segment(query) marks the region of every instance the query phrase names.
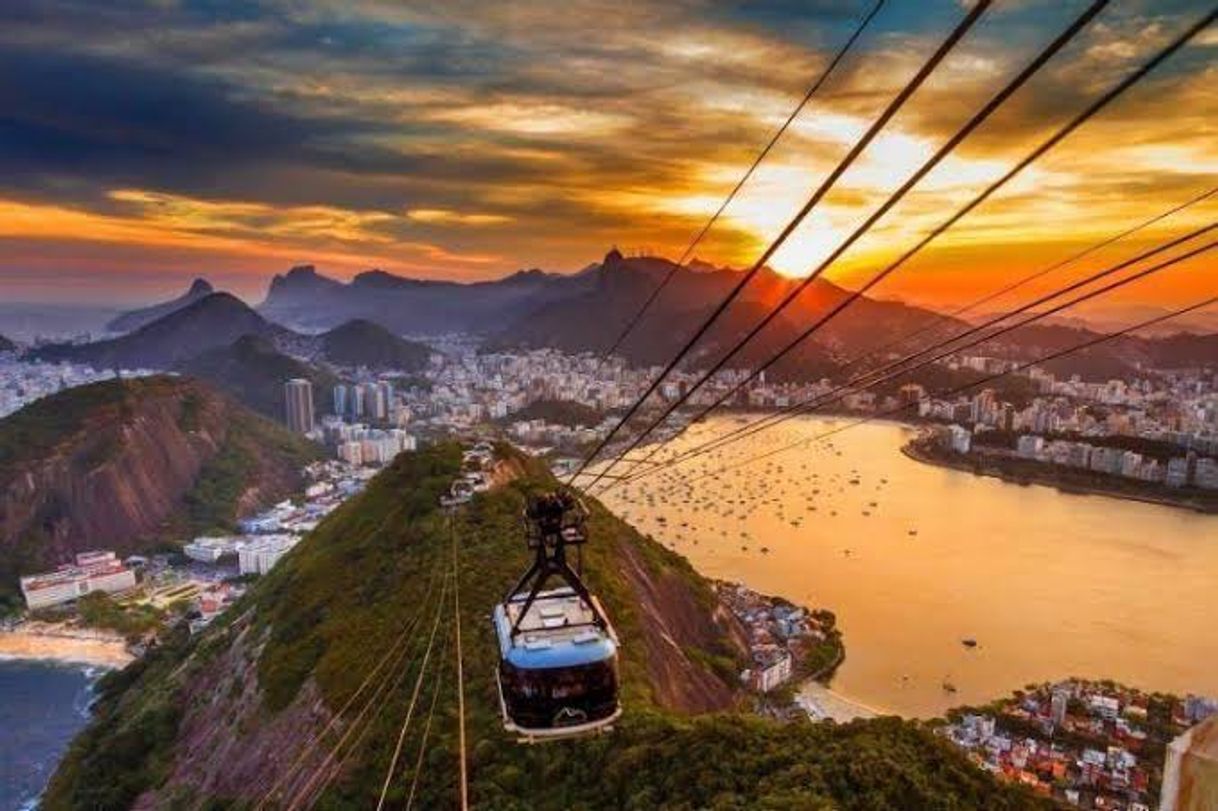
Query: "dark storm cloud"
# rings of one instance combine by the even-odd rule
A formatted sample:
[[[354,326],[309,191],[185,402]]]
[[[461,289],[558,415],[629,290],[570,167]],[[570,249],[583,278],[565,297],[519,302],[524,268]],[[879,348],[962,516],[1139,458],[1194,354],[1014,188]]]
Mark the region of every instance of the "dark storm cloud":
[[[243,171],[256,162],[289,160],[307,155],[310,140],[334,134],[341,129],[331,121],[308,121],[235,98],[233,90],[220,82],[120,59],[10,47],[0,51],[0,171],[6,178],[81,175],[105,182],[143,182],[186,186],[192,179],[218,172]]]

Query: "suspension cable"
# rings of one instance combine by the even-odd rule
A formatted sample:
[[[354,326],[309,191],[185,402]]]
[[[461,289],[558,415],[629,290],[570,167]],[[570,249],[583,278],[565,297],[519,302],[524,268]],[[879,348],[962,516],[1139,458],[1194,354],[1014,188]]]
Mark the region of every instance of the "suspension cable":
[[[392,659],[400,661],[401,651],[412,631],[412,625],[408,622],[393,642],[366,676],[353,694],[347,699],[339,710],[333,713],[321,731],[313,736],[305,743],[297,757],[272,785],[255,806],[255,811],[265,808],[272,798],[282,790],[289,779],[303,764],[306,758],[344,716],[385,665]],[[429,578],[428,594],[433,591],[439,567],[435,566]],[[411,619],[416,620],[421,617],[421,612]]]
[[[740,428],[706,442],[650,469],[624,477],[603,490],[602,493],[619,483],[644,478],[664,468],[671,467],[751,436],[828,403],[841,401],[848,393],[863,391],[929,366],[949,355],[991,340],[1033,321],[1108,291],[1111,286],[1088,294],[1084,297],[1057,307],[1049,312],[985,335],[987,329],[1089,285],[1218,228],[1217,221],[1141,253],[967,329],[960,333],[875,369],[861,373],[823,394],[806,398]],[[1129,277],[1118,283],[1124,285],[1205,251],[1209,246]],[[910,368],[905,365],[945,347],[951,347],[946,351],[923,360]],[[975,335],[979,337],[969,343],[957,345],[959,341]]]
[[[411,724],[431,655],[443,612],[443,608],[449,585],[449,578],[446,577],[441,591],[440,600],[437,605],[427,647],[419,667],[407,711],[399,730],[394,751],[389,763],[376,807],[377,811],[382,811],[403,746],[407,730]]]
[[[1001,378],[1096,346],[1126,335],[1157,325],[1218,303],[1218,296],[1212,296],[1198,302],[1138,323],[1114,332],[1108,333],[1036,359],[940,393],[938,397],[948,397],[977,387]],[[746,459],[740,463],[723,467],[689,480],[689,484],[722,474],[804,445],[823,440],[849,429],[880,419],[896,416],[909,408],[913,404],[903,404],[897,408],[869,416],[848,424]]]
[[[406,676],[407,670],[402,665],[423,623],[423,611],[421,610],[410,620],[411,628],[407,641],[394,659],[391,669],[392,675],[387,673],[354,720],[309,778],[287,804],[290,809],[301,807],[311,796],[320,795],[340,771],[342,766],[354,751],[358,749],[371,725],[375,715],[364,724],[365,718],[373,707],[378,707],[385,696],[397,690]],[[442,581],[442,577],[433,576],[423,605],[427,604],[435,590],[436,583]],[[340,759],[338,754],[353,734],[357,736],[354,741]],[[434,575],[438,575],[443,570],[438,561]],[[336,758],[340,761],[337,767],[331,768]]]
[[[696,234],[679,257],[618,336],[601,355],[602,362],[619,349],[622,344],[637,326],[662,292],[691,257],[698,246],[717,222],[758,168],[844,58],[883,6],[886,0],[877,0],[870,10],[857,25],[853,32],[827,65],[786,119],[777,130],[705,225]]]
[[[981,204],[1028,166],[1138,82],[1218,18],[1218,7],[1180,35],[1150,60],[1096,100],[971,201],[928,234],[910,249],[832,307],[776,353],[697,415],[695,421],[717,408],[779,360],[786,356],[835,317],[853,304],[867,292],[901,267],[926,246]],[[749,341],[760,330],[754,329],[692,387],[679,397],[602,472],[607,472],[682,404]],[[760,326],[764,326],[778,314],[775,310]],[[645,458],[650,459],[658,449],[658,445]],[[780,305],[779,310],[791,302],[789,298]],[[823,263],[814,274],[824,269]]]
[[[466,724],[462,642],[461,637],[460,580],[460,568],[456,533],[451,515],[449,521],[452,551],[454,589],[453,593],[454,629],[455,627],[459,733],[459,775],[460,783],[459,798],[461,811],[468,811],[469,806],[468,791],[468,774],[466,740]]]
[[[907,83],[863,136],[856,142],[837,166],[825,179],[801,209],[756,261],[741,277],[729,293],[686,341],[673,358],[607,434],[582,461],[568,479],[568,486],[573,483],[628,422],[680,362],[725,311],[835,183],[903,105],[925,81],[939,64],[992,4],[993,0],[979,0],[911,80]]]
[[[445,669],[441,667],[436,678],[424,727],[417,752],[411,784],[406,805],[406,811],[412,808],[419,785],[426,748],[430,735],[436,709],[443,685]],[[453,632],[450,624],[439,661],[445,661],[453,643]]]
[[[790,306],[829,268],[910,192],[919,182],[954,151],[957,146],[979,127],[1063,48],[1107,6],[1109,0],[1096,0],[983,106],[950,138],[912,174],[871,214],[823,260],[785,294],[780,302],[776,305],[691,385],[640,432],[603,472],[608,472],[660,426]],[[805,336],[858,298],[862,293],[857,291],[844,299],[827,317],[819,319]],[[784,353],[780,353],[745,379],[750,380]],[[1021,164],[989,191],[1002,184],[1021,169]],[[648,460],[664,442],[659,444],[646,456]],[[869,284],[876,284],[885,273],[873,279]],[[595,477],[588,487],[598,483]]]

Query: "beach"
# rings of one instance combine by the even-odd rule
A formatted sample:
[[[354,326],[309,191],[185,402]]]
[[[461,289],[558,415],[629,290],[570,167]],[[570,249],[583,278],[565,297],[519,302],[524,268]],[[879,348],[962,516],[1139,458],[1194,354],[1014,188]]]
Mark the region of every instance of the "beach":
[[[17,660],[37,660],[86,665],[112,669],[123,668],[134,659],[123,638],[95,631],[78,631],[57,626],[27,623],[13,631],[0,631],[0,659]]]
[[[876,709],[846,697],[839,693],[814,680],[808,680],[801,684],[795,699],[796,704],[804,710],[812,720],[818,721],[831,719],[839,723],[845,723],[860,718],[871,718],[886,714]]]

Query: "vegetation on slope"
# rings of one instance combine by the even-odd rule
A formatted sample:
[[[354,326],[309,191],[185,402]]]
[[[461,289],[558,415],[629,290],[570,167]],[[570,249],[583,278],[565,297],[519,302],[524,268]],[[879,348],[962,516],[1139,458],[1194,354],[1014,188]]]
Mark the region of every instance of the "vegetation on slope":
[[[178,365],[179,371],[207,381],[228,392],[243,404],[272,419],[281,422],[285,420],[285,405],[284,382],[295,378],[307,379],[313,384],[315,407],[320,414],[331,413],[331,398],[327,395],[338,381],[334,375],[284,354],[277,349],[272,341],[255,335],[246,335],[229,346],[209,350]]]
[[[121,671],[110,672],[97,683],[93,722],[71,743],[40,806],[45,809],[69,808],[102,811],[129,809],[144,791],[164,779],[172,762],[175,741],[182,714],[175,672],[196,646],[185,626],[178,626],[156,647]]]
[[[0,352],[11,352],[16,350],[16,344],[5,336],[0,335]]]
[[[431,353],[427,346],[400,338],[378,324],[360,318],[344,323],[321,336],[321,348],[326,359],[333,363],[344,366],[363,366],[375,369],[385,369],[409,372],[425,368]]]
[[[518,515],[525,492],[555,485],[547,473],[515,458],[526,473],[504,488],[480,496],[450,524],[434,504],[461,464],[458,448],[445,446],[402,456],[361,495],[343,506],[260,583],[234,614],[254,617],[248,629],[213,628],[173,674],[153,664],[106,687],[100,719],[74,745],[47,795],[46,809],[122,808],[134,790],[157,789],[153,802],[184,808],[250,807],[266,790],[231,796],[166,780],[165,750],[182,743],[128,752],[121,762],[108,754],[114,738],[145,725],[165,743],[159,708],[214,702],[215,693],[191,693],[191,679],[231,638],[268,634],[256,666],[262,708],[235,725],[262,724],[288,711],[313,684],[329,709],[343,708],[392,641],[405,633],[407,657],[390,672],[389,691],[372,702],[371,723],[352,749],[341,749],[342,771],[317,797],[317,809],[366,809],[375,803],[407,709],[432,626],[439,629],[413,721],[405,736],[388,807],[403,807],[419,762],[416,805],[421,808],[454,808],[457,794],[457,719],[451,613],[454,606],[446,578],[457,542],[471,799],[474,808],[515,809],[1006,809],[1043,807],[1024,792],[1002,788],[922,727],[892,719],[836,726],[784,725],[738,714],[693,716],[672,710],[674,685],[652,678],[656,652],[643,643],[657,609],[673,638],[687,638],[680,602],[639,594],[632,571],[646,571],[652,584],[679,582],[704,618],[717,606],[710,587],[683,559],[636,533],[593,503],[587,559],[589,585],[600,595],[622,638],[622,670],[626,715],[616,732],[597,739],[530,747],[516,745],[500,727],[493,675],[497,652],[488,611],[525,566],[527,555],[519,534]],[[732,670],[730,641],[710,639],[698,659],[724,658]],[[291,757],[289,752],[274,761],[273,781]],[[208,772],[209,764],[192,762],[190,773]],[[353,723],[362,699],[345,716]]]
[[[158,376],[131,380],[111,380],[67,390],[34,403],[0,421],[0,604],[16,600],[16,576],[58,563],[83,548],[102,544],[124,553],[143,551],[196,532],[232,528],[240,511],[289,494],[298,486],[300,468],[320,455],[318,448],[196,381],[183,378]]]
[[[513,413],[501,421],[507,423],[540,419],[548,423],[572,427],[594,427],[603,420],[603,414],[595,408],[576,401],[553,399],[544,399],[535,401],[519,411]]]

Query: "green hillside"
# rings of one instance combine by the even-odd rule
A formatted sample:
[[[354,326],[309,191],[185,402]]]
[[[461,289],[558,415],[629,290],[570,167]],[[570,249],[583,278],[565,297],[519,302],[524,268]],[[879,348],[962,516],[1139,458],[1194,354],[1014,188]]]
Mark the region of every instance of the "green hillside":
[[[513,413],[500,422],[507,423],[540,419],[546,422],[571,427],[594,427],[603,420],[604,415],[597,409],[577,401],[556,399],[542,399],[531,403],[523,409]]]
[[[198,381],[181,377],[158,376],[131,380],[111,380],[69,389],[38,401],[0,421],[0,604],[12,601],[18,574],[36,571],[70,559],[72,553],[93,548],[110,548],[127,555],[199,532],[232,527],[240,507],[274,502],[300,489],[300,468],[320,455],[320,449]]]
[[[431,353],[428,347],[419,343],[403,339],[378,324],[361,318],[344,323],[319,337],[322,353],[329,362],[343,366],[364,366],[370,368],[410,372],[420,370],[426,366]]]
[[[589,582],[606,606],[622,638],[625,717],[616,732],[601,738],[531,747],[515,744],[500,727],[493,677],[496,649],[488,613],[527,562],[517,517],[525,492],[555,485],[550,475],[517,458],[511,464],[525,475],[475,500],[450,523],[434,504],[461,464],[458,448],[447,446],[403,456],[300,545],[229,616],[199,639],[173,638],[153,658],[103,680],[97,719],[74,744],[52,782],[44,809],[125,809],[140,796],[143,807],[221,808],[287,807],[289,798],[312,799],[321,810],[374,808],[433,628],[437,633],[412,724],[407,731],[386,807],[404,808],[417,772],[415,808],[453,809],[457,793],[457,718],[452,640],[452,593],[446,588],[457,542],[471,807],[504,811],[531,809],[1008,809],[1045,807],[1023,792],[1001,787],[924,729],[892,718],[834,727],[768,722],[734,708],[730,686],[739,653],[726,630],[713,631],[714,593],[683,559],[638,534],[593,503],[588,552]],[[386,668],[383,695],[359,686],[399,634],[406,639],[402,664]],[[691,713],[683,686],[694,683],[728,697],[716,714]],[[317,746],[314,740],[332,712],[346,708],[343,718]],[[340,769],[324,782],[326,755],[336,743]]]
[[[298,378],[310,380],[314,388],[314,402],[319,414],[331,412],[331,399],[328,394],[339,381],[334,375],[284,354],[269,339],[247,334],[229,346],[212,349],[179,364],[176,370],[210,382],[229,393],[245,405],[278,422],[285,421],[284,382]]]

